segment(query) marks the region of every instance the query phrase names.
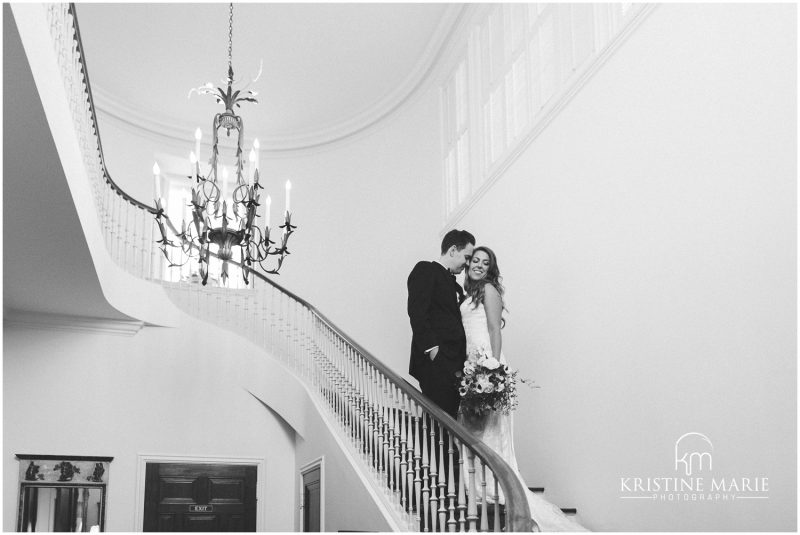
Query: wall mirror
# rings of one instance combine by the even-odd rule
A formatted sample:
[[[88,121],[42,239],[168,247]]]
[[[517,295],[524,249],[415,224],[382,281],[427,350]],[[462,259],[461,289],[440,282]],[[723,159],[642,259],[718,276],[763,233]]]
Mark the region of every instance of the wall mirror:
[[[103,457],[34,455],[18,454],[20,477],[20,483],[17,532],[100,532],[105,530],[105,513],[109,463],[113,458]]]

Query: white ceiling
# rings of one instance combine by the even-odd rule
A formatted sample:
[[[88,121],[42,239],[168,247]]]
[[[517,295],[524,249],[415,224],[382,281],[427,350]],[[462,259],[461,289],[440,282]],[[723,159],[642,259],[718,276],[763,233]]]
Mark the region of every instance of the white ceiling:
[[[236,78],[245,83],[256,76],[262,61],[264,70],[259,80],[248,87],[258,92],[259,104],[244,103],[240,109],[248,139],[297,139],[336,129],[353,122],[354,118],[379,115],[382,107],[389,109],[402,101],[430,68],[462,6],[455,4],[410,3],[320,3],[247,3],[234,6],[233,66]],[[135,4],[79,3],[76,10],[97,108],[146,129],[184,137],[198,126],[210,134],[213,114],[223,110],[210,96],[188,95],[190,90],[211,81],[219,86],[227,70],[228,4]]]

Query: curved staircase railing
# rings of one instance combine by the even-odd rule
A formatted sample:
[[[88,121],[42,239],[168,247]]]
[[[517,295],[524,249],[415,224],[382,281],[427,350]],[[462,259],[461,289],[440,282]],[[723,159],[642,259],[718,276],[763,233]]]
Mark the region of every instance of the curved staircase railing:
[[[414,531],[530,531],[535,529],[522,483],[500,457],[408,383],[343,332],[309,303],[253,270],[250,287],[241,291],[201,286],[196,283],[163,281],[166,264],[155,243],[153,208],[131,197],[112,180],[105,165],[74,4],[47,4],[46,16],[72,113],[73,124],[80,147],[109,254],[116,263],[131,274],[166,285],[177,304],[190,310],[193,315],[234,330],[268,350],[303,380],[339,424],[339,429],[390,503],[402,529]]]

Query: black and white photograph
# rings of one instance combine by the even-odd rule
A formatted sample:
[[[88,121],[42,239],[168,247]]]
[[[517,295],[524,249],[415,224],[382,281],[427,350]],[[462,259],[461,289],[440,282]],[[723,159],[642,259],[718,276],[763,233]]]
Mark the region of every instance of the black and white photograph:
[[[3,532],[797,532],[798,3],[251,2],[3,3],[2,294]]]

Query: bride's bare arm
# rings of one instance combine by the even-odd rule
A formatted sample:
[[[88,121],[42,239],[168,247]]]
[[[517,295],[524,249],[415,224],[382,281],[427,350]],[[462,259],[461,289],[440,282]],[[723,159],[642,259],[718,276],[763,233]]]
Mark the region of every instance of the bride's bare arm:
[[[488,330],[491,346],[492,354],[496,360],[500,358],[502,346],[501,323],[501,318],[503,306],[502,302],[502,298],[496,288],[490,284],[486,284],[485,289],[484,306],[486,313]]]

